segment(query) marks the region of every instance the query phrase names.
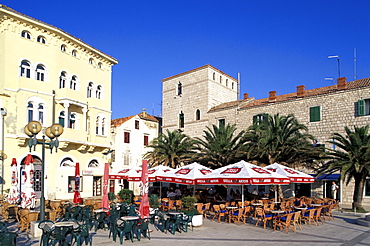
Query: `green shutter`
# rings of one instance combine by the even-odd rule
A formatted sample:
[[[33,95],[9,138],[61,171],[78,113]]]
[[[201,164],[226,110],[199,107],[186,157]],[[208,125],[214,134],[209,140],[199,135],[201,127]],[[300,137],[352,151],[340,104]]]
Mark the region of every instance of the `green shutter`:
[[[358,116],[364,116],[365,114],[365,101],[363,100],[358,100],[357,111],[358,109]]]
[[[253,124],[256,124],[258,119],[256,114],[255,116],[254,114],[253,119]]]
[[[320,106],[315,106],[317,107],[311,107],[310,110],[310,122],[314,122],[322,120],[321,119],[321,117]]]

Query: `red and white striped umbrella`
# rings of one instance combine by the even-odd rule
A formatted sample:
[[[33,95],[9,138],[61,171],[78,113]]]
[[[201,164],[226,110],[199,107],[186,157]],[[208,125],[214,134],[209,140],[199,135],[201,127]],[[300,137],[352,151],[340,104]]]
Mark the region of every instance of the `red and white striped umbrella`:
[[[79,163],[78,161],[75,165],[75,187],[73,203],[83,204],[82,203],[82,199],[80,193],[80,170]]]
[[[194,163],[178,168],[166,173],[161,174],[157,178],[158,181],[175,183],[182,184],[192,185],[205,183],[204,179],[205,179],[213,172],[212,169],[206,167],[198,163],[194,162]]]
[[[34,178],[34,171],[33,162],[34,162],[33,158],[31,154],[28,154],[25,160],[25,170],[24,174],[25,190],[22,192],[22,196],[21,207],[25,209],[32,209],[36,207],[36,196],[35,192],[33,188]]]
[[[289,178],[290,182],[293,183],[311,183],[315,182],[315,178],[308,174],[290,168],[277,163],[275,163],[265,167],[264,168],[270,171],[284,176],[288,178]]]
[[[14,158],[12,159],[11,168],[11,186],[8,198],[8,202],[11,204],[18,204],[20,200],[20,193],[18,187],[18,176],[17,163],[16,158]]]

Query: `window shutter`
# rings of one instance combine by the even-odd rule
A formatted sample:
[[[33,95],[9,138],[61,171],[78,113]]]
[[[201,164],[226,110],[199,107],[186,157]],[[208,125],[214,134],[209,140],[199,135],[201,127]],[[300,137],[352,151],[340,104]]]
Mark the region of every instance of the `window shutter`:
[[[360,116],[364,116],[365,114],[365,104],[364,100],[358,100],[357,111],[358,109],[358,115]]]
[[[321,106],[317,106],[315,107],[311,107],[310,110],[310,122],[314,122],[319,121],[321,120],[320,107]]]
[[[253,117],[253,124],[256,124],[258,119],[257,117],[259,116],[255,115]]]

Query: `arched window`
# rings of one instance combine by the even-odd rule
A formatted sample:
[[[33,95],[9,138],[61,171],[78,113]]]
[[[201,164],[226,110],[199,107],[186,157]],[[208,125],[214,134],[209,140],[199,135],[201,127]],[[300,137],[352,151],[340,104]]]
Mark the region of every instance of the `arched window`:
[[[28,122],[34,121],[33,120],[33,110],[34,112],[33,104],[32,102],[28,102],[27,111],[28,109]]]
[[[38,36],[37,38],[37,42],[44,44],[46,44],[46,39],[42,36]]]
[[[77,57],[77,51],[76,50],[72,50],[72,56]]]
[[[87,96],[88,98],[92,97],[93,86],[93,82],[89,82],[87,90]]]
[[[73,158],[67,157],[63,159],[60,165],[62,167],[75,167],[75,162],[71,159]]]
[[[214,72],[213,75],[213,80],[215,80],[216,76]]]
[[[201,114],[200,116],[200,111],[198,108],[196,111],[196,120],[200,120]]]
[[[234,89],[234,82],[232,82],[232,89]]]
[[[59,124],[63,126],[64,128],[65,126],[65,112],[63,111],[61,111],[59,115]]]
[[[31,66],[30,62],[29,62],[25,60],[24,59],[21,63],[21,71],[20,76],[28,78],[32,77],[30,76],[31,70]]]
[[[100,134],[99,133],[99,127],[100,117],[97,117],[96,122],[96,135]]]
[[[102,68],[102,63],[100,61],[98,64],[98,68],[102,69],[100,68]]]
[[[75,129],[76,125],[76,115],[73,113],[70,114],[69,124],[69,128],[74,129]]]
[[[21,37],[28,39],[31,39],[31,34],[27,31],[22,31],[21,33]]]
[[[45,81],[45,69],[43,65],[39,64],[38,64],[36,68],[36,80],[43,81]]]
[[[226,79],[226,85],[228,88],[228,79]]]
[[[91,57],[89,60],[89,64],[94,65],[94,61]]]
[[[99,162],[95,159],[93,160],[91,160],[88,165],[88,168],[99,168]]]
[[[41,124],[43,124],[44,120],[44,106],[41,104],[39,104],[38,109],[38,119]]]
[[[177,87],[178,91],[177,95],[181,95],[182,93],[182,84],[183,83],[179,82]]]
[[[62,52],[66,52],[67,50],[67,49],[66,45],[62,44],[60,49],[61,49]]]
[[[184,128],[184,115],[182,111],[181,112],[179,115],[179,128]]]
[[[96,94],[96,98],[99,99],[101,99],[102,87],[100,84],[99,86],[97,86]]]
[[[66,72],[63,71],[63,73],[62,71],[59,79],[59,88],[65,88],[65,84],[66,82],[67,76]]]
[[[222,76],[220,76],[219,79],[220,79],[220,83],[222,83]]]
[[[75,90],[76,90],[77,82],[77,76],[73,75],[75,76],[72,76],[72,78],[70,82],[70,89]]]

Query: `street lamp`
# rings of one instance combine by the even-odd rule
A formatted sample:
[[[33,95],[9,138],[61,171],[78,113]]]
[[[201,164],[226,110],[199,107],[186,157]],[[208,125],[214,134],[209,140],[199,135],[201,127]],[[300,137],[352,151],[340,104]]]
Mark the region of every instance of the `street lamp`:
[[[24,133],[30,137],[28,144],[30,151],[30,153],[33,146],[35,151],[37,144],[42,144],[42,149],[41,172],[41,186],[40,209],[40,216],[41,220],[45,220],[45,202],[44,189],[44,185],[45,177],[44,179],[45,159],[45,146],[49,146],[51,153],[54,147],[56,152],[59,145],[58,137],[63,133],[63,127],[59,124],[54,124],[50,127],[46,128],[42,136],[42,141],[38,141],[36,136],[42,129],[42,125],[37,121],[30,121],[24,128]],[[49,142],[45,142],[45,134],[50,140]]]

